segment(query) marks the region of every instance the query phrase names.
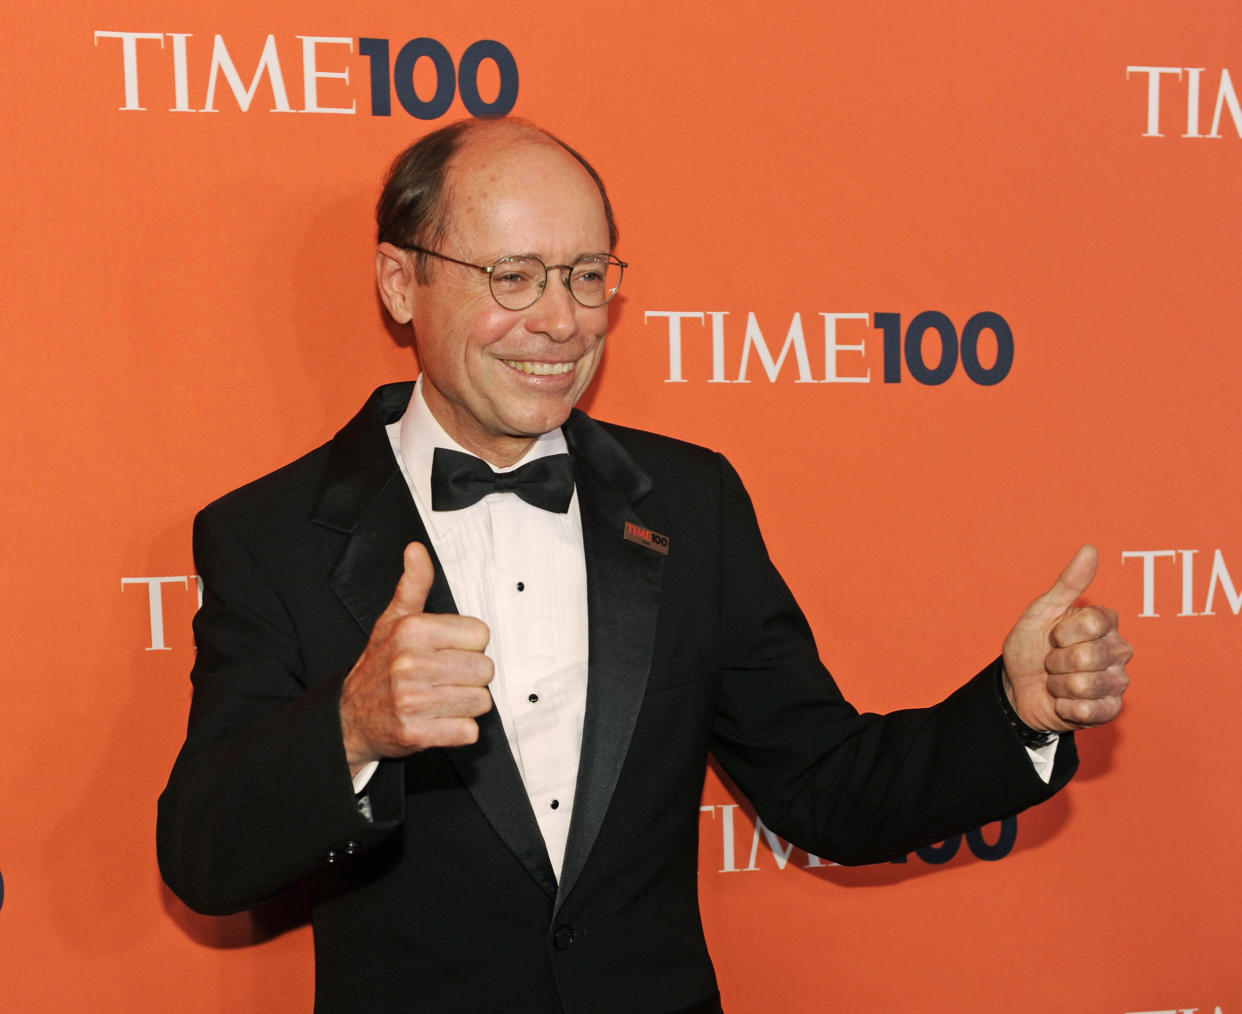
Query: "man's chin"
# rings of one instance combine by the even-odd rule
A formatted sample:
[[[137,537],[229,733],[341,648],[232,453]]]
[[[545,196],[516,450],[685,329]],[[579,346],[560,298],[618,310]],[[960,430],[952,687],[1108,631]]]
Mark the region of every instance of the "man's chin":
[[[569,416],[572,405],[561,411],[540,414],[536,417],[513,421],[505,434],[508,438],[517,441],[532,441],[563,426]]]

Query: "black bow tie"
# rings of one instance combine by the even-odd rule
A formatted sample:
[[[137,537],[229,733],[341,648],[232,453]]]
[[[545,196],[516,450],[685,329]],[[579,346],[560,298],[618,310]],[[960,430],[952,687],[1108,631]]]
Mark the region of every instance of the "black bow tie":
[[[495,472],[482,460],[472,455],[437,446],[434,450],[431,479],[432,507],[436,511],[461,509],[472,505],[492,492],[514,492],[526,503],[555,513],[566,513],[574,491],[573,460],[568,453],[554,454],[536,459],[510,472]]]

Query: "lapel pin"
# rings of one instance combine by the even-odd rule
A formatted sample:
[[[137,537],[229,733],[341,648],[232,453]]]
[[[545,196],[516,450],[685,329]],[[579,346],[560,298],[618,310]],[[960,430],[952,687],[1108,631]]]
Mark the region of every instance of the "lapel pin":
[[[670,541],[668,537],[627,520],[624,524],[623,536],[625,540],[635,543],[667,556],[669,552]]]

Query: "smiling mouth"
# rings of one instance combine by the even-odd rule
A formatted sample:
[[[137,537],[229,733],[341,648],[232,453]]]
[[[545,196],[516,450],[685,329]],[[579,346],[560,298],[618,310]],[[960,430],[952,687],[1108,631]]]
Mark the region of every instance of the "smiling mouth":
[[[554,376],[566,374],[573,371],[575,362],[545,363],[541,362],[502,360],[505,364],[511,368],[529,375],[540,376]]]

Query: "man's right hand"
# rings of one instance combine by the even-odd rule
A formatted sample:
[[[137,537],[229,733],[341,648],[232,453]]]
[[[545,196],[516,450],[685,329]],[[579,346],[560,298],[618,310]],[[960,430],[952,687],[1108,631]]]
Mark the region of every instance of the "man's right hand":
[[[493,706],[489,686],[494,664],[484,653],[490,636],[487,626],[477,618],[452,614],[427,614],[423,611],[435,572],[425,546],[411,542],[404,551],[404,571],[391,601],[374,626],[366,648],[344,682],[340,703],[341,724],[347,758],[353,775],[375,759],[404,756],[426,748],[466,745],[478,740],[477,718]]]

